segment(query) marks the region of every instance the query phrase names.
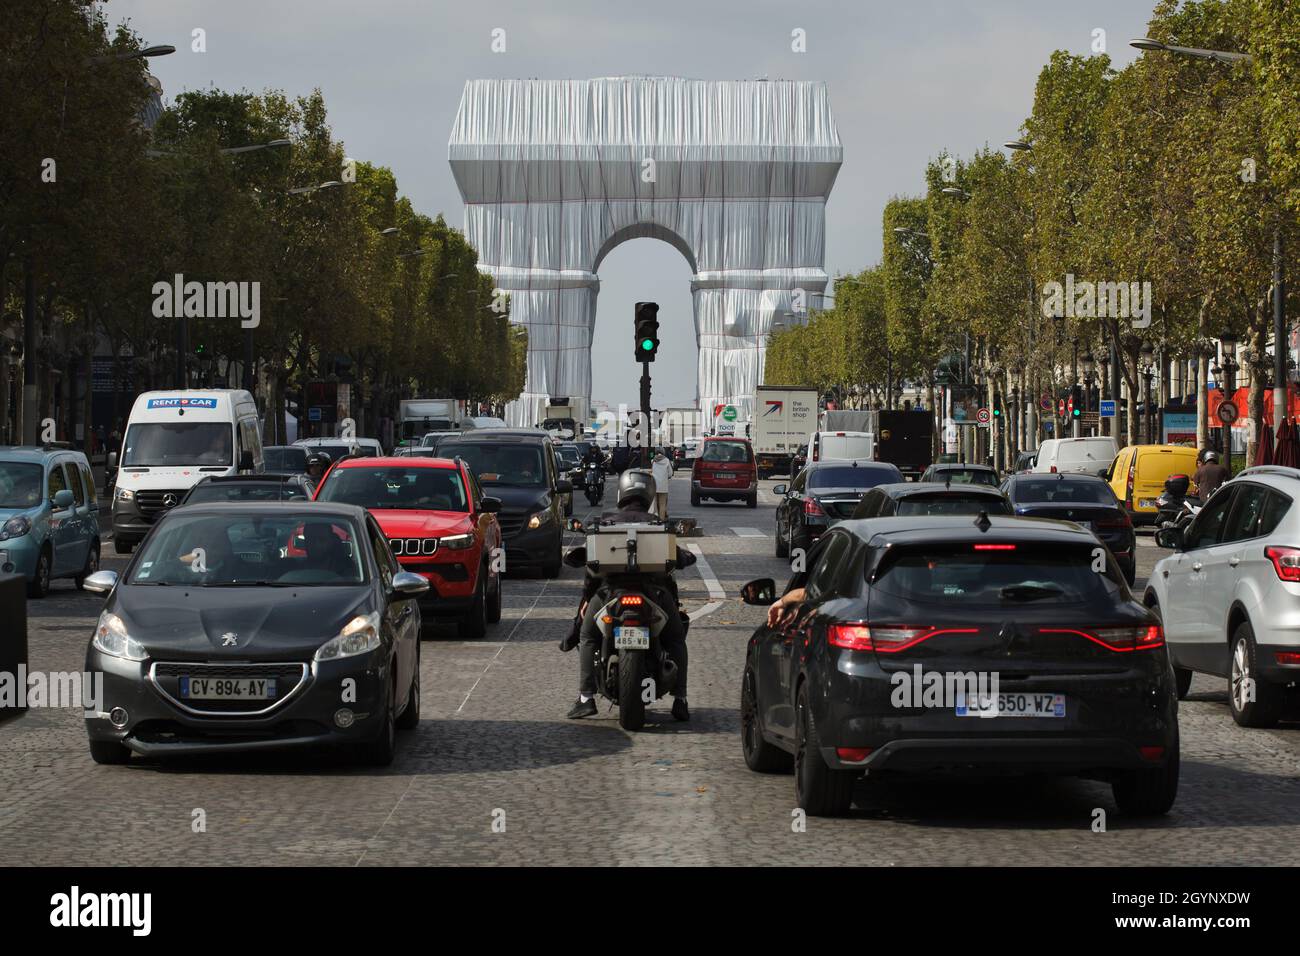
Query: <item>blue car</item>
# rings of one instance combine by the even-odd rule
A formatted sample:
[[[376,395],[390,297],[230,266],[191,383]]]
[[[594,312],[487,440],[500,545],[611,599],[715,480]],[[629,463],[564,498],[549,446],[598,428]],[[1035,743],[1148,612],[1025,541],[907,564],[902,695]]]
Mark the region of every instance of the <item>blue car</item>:
[[[99,507],[90,466],[84,453],[60,447],[0,446],[0,571],[26,576],[29,596],[37,599],[47,594],[52,579],[72,577],[80,588],[86,577],[98,571],[100,558]]]

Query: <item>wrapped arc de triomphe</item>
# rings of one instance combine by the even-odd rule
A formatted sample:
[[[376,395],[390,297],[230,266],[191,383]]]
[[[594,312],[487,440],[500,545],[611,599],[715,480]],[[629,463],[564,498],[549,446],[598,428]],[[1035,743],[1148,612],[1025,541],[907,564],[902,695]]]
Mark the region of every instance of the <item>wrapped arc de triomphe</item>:
[[[534,425],[549,396],[590,396],[592,340],[601,261],[614,247],[631,238],[656,237],[676,247],[689,262],[698,352],[697,397],[701,409],[734,403],[748,419],[755,384],[761,383],[765,344],[774,324],[801,321],[818,306],[828,278],[824,271],[825,205],[842,161],[842,150],[823,83],[802,81],[707,81],[660,77],[618,77],[586,80],[479,80],[467,82],[450,139],[449,160],[465,204],[465,234],[499,289],[510,294],[511,319],[529,330],[526,392],[507,409],[510,425]],[[671,343],[665,341],[658,361],[672,360]],[[629,346],[632,334],[632,303],[626,305]]]

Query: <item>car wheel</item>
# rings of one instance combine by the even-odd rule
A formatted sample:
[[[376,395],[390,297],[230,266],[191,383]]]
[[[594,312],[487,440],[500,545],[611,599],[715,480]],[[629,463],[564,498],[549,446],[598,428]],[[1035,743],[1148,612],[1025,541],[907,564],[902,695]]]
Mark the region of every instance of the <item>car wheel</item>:
[[[460,633],[462,638],[470,640],[479,640],[485,636],[487,624],[486,575],[481,568],[471,606],[462,619],[460,627]]]
[[[690,502],[693,507],[698,507],[701,502],[701,498],[699,494],[696,490],[692,489],[690,497]]]
[[[775,555],[779,558],[788,558],[789,554],[789,543],[783,535],[779,519],[776,521],[776,527],[774,536],[775,544]]]
[[[420,652],[417,644],[417,651],[414,674],[408,694],[407,704],[401,715],[395,722],[395,728],[403,730],[410,730],[416,728],[420,719],[420,705],[421,701],[420,684]]]
[[[372,766],[381,767],[391,765],[395,755],[396,722],[394,713],[396,685],[395,680],[391,686],[381,719],[380,731],[372,741],[363,745],[362,754],[364,762]]]
[[[788,773],[793,765],[793,756],[763,739],[754,684],[753,671],[746,667],[742,678],[741,721],[742,748],[746,764],[753,771],[763,773]]]
[[[1275,726],[1281,707],[1284,687],[1257,679],[1257,649],[1249,622],[1243,622],[1234,630],[1230,670],[1229,703],[1234,722],[1243,727],[1264,728]]]
[[[821,742],[808,701],[807,684],[800,687],[797,699],[796,730],[796,751],[794,757],[796,804],[812,816],[841,816],[851,808],[853,787],[858,772],[833,769],[827,766],[820,750]]]
[[[1127,584],[1131,587],[1135,584],[1136,576],[1136,561],[1134,560],[1125,567],[1124,574]]]
[[[128,762],[132,752],[123,745],[114,741],[99,741],[91,740],[88,745],[92,759],[95,763],[103,765],[120,765]]]
[[[116,554],[123,555],[130,555],[134,546],[134,542],[122,539],[114,535],[114,549]]]
[[[792,553],[798,551],[803,552],[805,556],[810,546],[810,542],[807,533],[797,534],[792,524],[789,534],[789,549]]]
[[[1162,767],[1129,771],[1112,781],[1112,790],[1115,801],[1121,813],[1133,816],[1156,816],[1165,814],[1172,806],[1175,800],[1179,783],[1180,755],[1178,738],[1175,734],[1173,746]]]
[[[501,620],[502,612],[502,578],[499,574],[488,577],[493,584],[487,608],[487,621],[491,624],[497,623]],[[489,574],[486,565],[481,573]]]
[[[1175,665],[1173,669],[1175,680],[1175,689],[1179,700],[1184,700],[1189,692],[1194,672],[1189,669],[1179,667]]]
[[[757,508],[758,500],[756,491],[746,499],[746,506],[751,509]]]
[[[84,589],[85,579],[99,570],[100,560],[100,554],[98,545],[92,545],[89,551],[85,565],[81,573],[75,576],[74,581],[78,589]]]
[[[543,577],[549,579],[554,579],[559,577],[561,572],[563,555],[563,545],[562,536],[557,536],[557,540],[555,550],[553,555],[548,556],[543,565],[542,572]]]
[[[48,545],[43,547],[39,555],[33,578],[27,585],[27,593],[30,598],[38,599],[46,596],[50,590],[51,572],[51,555]]]

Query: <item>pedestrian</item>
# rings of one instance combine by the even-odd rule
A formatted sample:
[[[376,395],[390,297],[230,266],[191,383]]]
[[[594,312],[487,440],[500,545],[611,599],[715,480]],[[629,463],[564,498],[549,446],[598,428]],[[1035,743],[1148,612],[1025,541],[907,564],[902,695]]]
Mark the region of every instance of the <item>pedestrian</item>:
[[[671,464],[661,449],[656,452],[652,465],[652,474],[655,486],[655,510],[658,517],[662,520],[666,520],[668,516],[668,492],[673,470]]]
[[[1200,497],[1203,502],[1208,500],[1213,493],[1225,482],[1231,478],[1231,473],[1228,468],[1220,463],[1216,452],[1210,450],[1203,452],[1202,463],[1197,469],[1193,479]]]

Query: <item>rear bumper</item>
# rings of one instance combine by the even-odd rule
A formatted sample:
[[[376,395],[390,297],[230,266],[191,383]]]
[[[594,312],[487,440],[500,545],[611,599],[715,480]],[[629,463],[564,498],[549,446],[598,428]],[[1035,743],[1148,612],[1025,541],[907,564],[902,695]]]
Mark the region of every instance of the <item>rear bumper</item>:
[[[845,769],[889,770],[911,772],[958,770],[994,772],[1043,772],[1065,774],[1084,774],[1095,771],[1138,769],[1161,765],[1163,761],[1147,761],[1133,741],[1122,738],[1071,736],[1054,737],[1026,736],[991,739],[975,739],[964,737],[893,740],[874,750],[864,762],[850,763],[840,760],[834,747],[823,747],[822,754],[829,766]]]
[[[757,481],[752,482],[721,485],[692,480],[692,491],[699,496],[721,501],[745,499],[757,493]]]

